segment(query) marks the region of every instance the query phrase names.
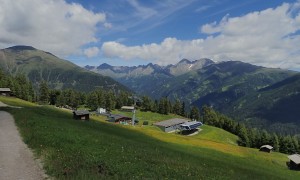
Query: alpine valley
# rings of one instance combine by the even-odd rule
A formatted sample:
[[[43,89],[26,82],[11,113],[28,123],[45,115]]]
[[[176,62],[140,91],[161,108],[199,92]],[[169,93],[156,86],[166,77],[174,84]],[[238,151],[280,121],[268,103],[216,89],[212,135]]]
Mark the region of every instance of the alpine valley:
[[[172,100],[178,99],[185,102],[187,107],[192,106],[202,107],[203,105],[207,105],[239,121],[242,121],[250,126],[254,127],[263,128],[278,133],[299,134],[300,130],[300,73],[283,69],[267,68],[237,61],[226,61],[216,63],[209,59],[201,59],[193,61],[184,59],[174,65],[160,66],[156,64],[152,64],[129,67],[125,66],[112,66],[107,64],[103,64],[99,66],[85,66],[86,69],[101,74],[105,76],[109,76],[130,89],[140,95],[146,95],[156,99],[163,97],[167,97]]]

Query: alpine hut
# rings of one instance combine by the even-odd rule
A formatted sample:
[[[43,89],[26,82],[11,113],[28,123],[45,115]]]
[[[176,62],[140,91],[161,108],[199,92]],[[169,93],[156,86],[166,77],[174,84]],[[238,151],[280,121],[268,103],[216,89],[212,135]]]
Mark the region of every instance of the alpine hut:
[[[288,164],[290,169],[296,170],[300,170],[300,155],[298,154],[294,154],[289,156],[288,157],[290,161]]]
[[[260,147],[260,151],[265,152],[266,152],[270,153],[273,149],[273,147],[269,145],[264,145]]]
[[[73,111],[73,118],[77,120],[89,120],[89,115],[90,115],[89,111],[85,110],[76,110],[78,111]]]

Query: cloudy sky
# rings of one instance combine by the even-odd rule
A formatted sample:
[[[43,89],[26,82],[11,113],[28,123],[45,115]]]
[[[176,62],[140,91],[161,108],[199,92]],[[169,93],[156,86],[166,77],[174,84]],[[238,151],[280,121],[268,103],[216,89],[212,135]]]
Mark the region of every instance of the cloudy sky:
[[[52,53],[60,57],[71,61],[81,66],[88,65],[99,65],[104,62],[114,65],[135,65],[153,63],[162,65],[173,64],[184,58],[192,60],[203,58],[209,58],[215,61],[237,60],[263,66],[300,70],[300,0],[287,1],[275,0],[246,0],[162,0],[96,0],[0,0],[0,49],[15,45],[29,45]]]

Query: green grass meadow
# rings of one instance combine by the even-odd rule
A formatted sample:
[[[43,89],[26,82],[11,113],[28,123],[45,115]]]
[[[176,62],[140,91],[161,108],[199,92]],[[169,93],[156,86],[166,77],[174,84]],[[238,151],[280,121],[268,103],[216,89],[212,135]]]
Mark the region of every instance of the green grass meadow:
[[[300,172],[288,170],[286,164],[287,156],[279,153],[263,153],[255,149],[240,147],[236,145],[237,137],[227,132],[217,128],[204,125],[198,135],[188,137],[172,133],[164,133],[160,129],[150,125],[146,126],[139,125],[135,127],[113,124],[105,122],[105,117],[99,116],[92,116],[92,120],[87,122],[73,120],[71,112],[66,111],[50,106],[40,106],[13,98],[0,97],[0,101],[15,106],[20,106],[24,108],[14,108],[6,107],[0,109],[7,111],[13,115],[24,141],[34,152],[37,158],[42,160],[46,173],[51,177],[58,179],[170,179],[267,179],[300,179]],[[147,112],[138,112],[137,116],[141,121],[146,120],[153,122],[170,118]]]

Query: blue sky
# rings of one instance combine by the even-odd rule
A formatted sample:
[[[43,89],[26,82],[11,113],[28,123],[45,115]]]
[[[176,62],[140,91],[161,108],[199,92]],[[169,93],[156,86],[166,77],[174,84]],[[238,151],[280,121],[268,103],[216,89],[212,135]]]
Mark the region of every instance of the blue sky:
[[[114,0],[34,0],[0,0],[1,5],[0,10],[0,48],[21,44],[30,45],[43,50],[49,51],[63,58],[71,61],[81,66],[88,65],[99,65],[105,62],[114,65],[133,65],[146,64],[151,62],[163,65],[173,64],[184,58],[192,60],[203,58],[210,58],[216,61],[237,60],[268,67],[292,69],[300,69],[300,47],[296,47],[300,42],[300,17],[299,13],[300,1],[261,0],[213,0],[209,1],[199,0]]]

